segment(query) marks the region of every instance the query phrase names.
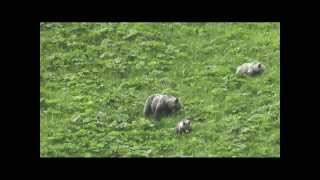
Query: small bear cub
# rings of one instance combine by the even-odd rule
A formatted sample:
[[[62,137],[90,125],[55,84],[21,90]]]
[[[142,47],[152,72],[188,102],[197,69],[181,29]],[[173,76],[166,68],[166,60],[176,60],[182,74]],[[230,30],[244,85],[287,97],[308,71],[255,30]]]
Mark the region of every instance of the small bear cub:
[[[148,97],[145,103],[144,110],[144,115],[147,117],[153,116],[155,119],[159,121],[162,115],[169,115],[176,112],[180,110],[182,106],[178,98],[175,97],[170,95],[162,94],[155,94]]]
[[[184,119],[177,124],[175,129],[176,133],[180,134],[183,133],[187,133],[191,132],[191,119],[189,118],[185,119]]]
[[[249,63],[245,63],[239,66],[238,67],[236,71],[236,74],[243,76],[247,75],[249,76],[253,76],[263,73],[266,67],[262,63],[258,62],[253,62]]]

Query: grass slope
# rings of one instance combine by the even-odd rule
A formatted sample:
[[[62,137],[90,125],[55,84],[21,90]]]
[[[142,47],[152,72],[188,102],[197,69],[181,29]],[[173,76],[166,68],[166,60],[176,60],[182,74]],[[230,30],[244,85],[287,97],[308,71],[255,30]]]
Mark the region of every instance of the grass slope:
[[[40,23],[40,64],[40,95],[40,157],[64,156],[71,157],[77,156],[88,157],[170,157],[185,156],[202,157],[257,156],[262,157],[280,157],[280,47],[280,28],[278,23]],[[142,111],[146,98],[153,93],[168,93],[181,98],[184,106],[182,111],[157,123],[143,117]],[[253,59],[266,64],[266,72],[260,76],[241,78],[234,75],[237,66]],[[176,137],[173,131],[176,123],[186,116],[194,117],[192,133]]]

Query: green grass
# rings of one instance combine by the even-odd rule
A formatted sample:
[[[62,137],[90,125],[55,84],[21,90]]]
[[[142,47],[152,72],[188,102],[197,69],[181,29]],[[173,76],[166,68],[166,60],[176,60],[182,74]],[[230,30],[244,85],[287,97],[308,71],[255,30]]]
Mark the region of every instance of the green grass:
[[[206,157],[280,157],[280,40],[280,23],[41,23],[40,28],[41,57],[40,62],[40,95],[40,157],[55,157],[59,156],[76,157],[174,157],[183,156]],[[146,98],[153,93],[169,93],[182,99],[183,110],[173,116],[163,119],[158,123],[143,117],[143,108]],[[255,77],[236,77],[235,72],[237,65],[254,60],[262,62],[268,68],[262,75]],[[180,136],[175,135],[173,129],[178,121],[187,116],[194,117],[192,133]]]

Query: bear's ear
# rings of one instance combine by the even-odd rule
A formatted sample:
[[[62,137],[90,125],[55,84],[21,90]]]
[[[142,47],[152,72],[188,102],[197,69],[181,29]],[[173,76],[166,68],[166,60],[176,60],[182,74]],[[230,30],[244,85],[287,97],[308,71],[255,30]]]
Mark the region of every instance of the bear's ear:
[[[178,103],[179,99],[177,98],[175,98],[174,102],[177,103]]]
[[[261,68],[261,63],[259,63],[258,66],[258,68]]]

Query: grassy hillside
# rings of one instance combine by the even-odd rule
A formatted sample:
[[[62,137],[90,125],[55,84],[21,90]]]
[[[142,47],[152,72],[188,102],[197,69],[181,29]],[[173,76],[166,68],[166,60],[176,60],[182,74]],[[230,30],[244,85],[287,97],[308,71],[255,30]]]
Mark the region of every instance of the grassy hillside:
[[[246,157],[251,156],[280,157],[280,47],[280,23],[40,23],[40,30],[40,69],[40,105],[40,157],[64,156],[71,157],[171,157],[183,156],[202,157],[225,157],[234,156]],[[143,117],[143,108],[146,98],[153,93],[169,93],[182,99],[183,110],[173,116],[163,119],[158,123]],[[257,59],[267,67],[263,75],[255,77],[236,77],[235,72],[237,65]],[[178,121],[187,116],[194,117],[192,133],[179,136],[175,135],[173,129]]]

